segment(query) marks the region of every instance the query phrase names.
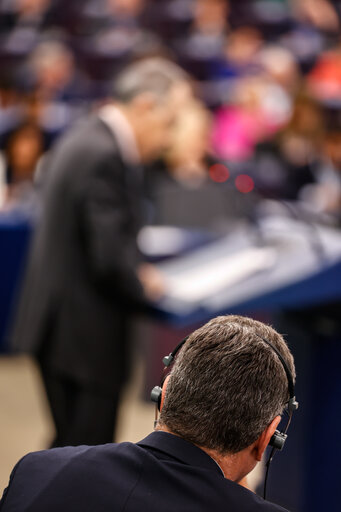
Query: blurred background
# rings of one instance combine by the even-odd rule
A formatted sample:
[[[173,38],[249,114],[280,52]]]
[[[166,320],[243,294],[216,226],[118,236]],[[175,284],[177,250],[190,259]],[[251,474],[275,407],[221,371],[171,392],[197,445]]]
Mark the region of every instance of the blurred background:
[[[87,114],[96,110],[110,98],[112,78],[127,62],[151,56],[164,56],[179,63],[192,77],[197,97],[183,112],[174,129],[171,148],[147,169],[145,181],[145,207],[148,224],[181,228],[215,238],[230,232],[242,222],[252,223],[265,210],[271,217],[284,203],[284,214],[301,219],[295,204],[311,226],[316,222],[338,233],[341,218],[341,0],[0,0],[0,353],[0,490],[4,487],[13,464],[28,450],[45,448],[51,436],[51,422],[34,363],[24,358],[11,357],[6,334],[18,292],[29,239],[39,212],[39,189],[44,180],[42,162],[59,137]],[[278,308],[274,315],[265,307],[254,314],[277,325],[289,335],[297,361],[302,394],[310,404],[312,390],[334,410],[335,418],[340,419],[340,383],[339,376],[341,315],[338,296],[317,298],[313,308]],[[321,510],[318,496],[330,496],[329,511],[339,509],[334,501],[339,471],[325,455],[326,444],[315,451],[320,434],[326,440],[330,435],[331,418],[318,431],[315,415],[320,406],[315,403],[302,412],[299,435],[293,443],[295,469],[289,477],[284,462],[277,476],[292,483],[279,492],[281,504],[298,512]],[[153,422],[153,408],[146,401],[150,386],[156,383],[161,367],[159,358],[193,327],[194,323],[178,328],[165,325],[136,325],[135,371],[124,402],[118,440],[138,440],[151,430]],[[308,446],[302,444],[303,430],[309,438]],[[147,236],[143,246],[147,255],[150,242]],[[340,272],[329,277],[340,284]],[[315,390],[317,378],[323,382]],[[274,475],[269,485],[276,485]]]

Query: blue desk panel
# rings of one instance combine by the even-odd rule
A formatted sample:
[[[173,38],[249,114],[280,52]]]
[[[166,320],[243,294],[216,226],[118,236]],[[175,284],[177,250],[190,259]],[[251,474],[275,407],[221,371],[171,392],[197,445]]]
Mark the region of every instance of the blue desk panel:
[[[8,350],[6,336],[10,321],[16,301],[21,281],[24,264],[26,260],[27,250],[31,232],[31,224],[27,217],[1,214],[0,217],[0,352],[4,352]]]

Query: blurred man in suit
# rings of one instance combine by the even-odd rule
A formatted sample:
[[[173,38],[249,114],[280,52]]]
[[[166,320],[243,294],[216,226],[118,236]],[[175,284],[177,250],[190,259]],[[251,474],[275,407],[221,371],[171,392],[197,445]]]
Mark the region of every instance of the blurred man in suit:
[[[170,512],[175,510],[203,512],[221,511],[236,512],[244,511],[285,512],[282,508],[265,501],[244,487],[246,476],[262,458],[265,449],[274,434],[286,403],[296,402],[289,385],[295,377],[294,359],[282,337],[270,327],[252,319],[236,316],[222,316],[214,319],[191,334],[185,341],[163,386],[160,397],[160,418],[155,431],[139,443],[125,443],[91,447],[68,447],[29,454],[17,464],[0,505],[1,512],[17,511],[52,512],[81,510],[85,512],[127,511]]]
[[[142,309],[148,300],[157,298],[161,290],[161,280],[153,267],[140,263],[136,243],[136,236],[142,217],[140,206],[142,178],[141,164],[157,156],[167,143],[168,135],[178,111],[191,93],[186,75],[176,65],[163,59],[153,58],[131,64],[115,80],[114,102],[101,108],[98,113],[72,130],[56,146],[46,164],[46,175],[40,220],[36,228],[24,284],[12,337],[15,349],[33,354],[39,362],[56,429],[55,446],[104,443],[112,441],[121,389],[126,378],[129,359],[131,311]]]

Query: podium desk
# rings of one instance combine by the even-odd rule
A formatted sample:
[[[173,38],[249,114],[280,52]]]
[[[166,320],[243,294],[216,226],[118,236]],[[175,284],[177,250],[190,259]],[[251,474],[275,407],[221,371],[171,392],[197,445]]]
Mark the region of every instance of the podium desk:
[[[268,317],[273,325],[284,334],[295,357],[297,375],[296,394],[300,406],[293,419],[285,449],[275,456],[270,472],[268,486],[268,498],[294,512],[339,511],[338,481],[340,476],[341,444],[339,430],[341,415],[341,291],[341,233],[329,228],[304,224],[294,220],[271,218],[264,221],[255,231],[249,227],[242,228],[203,248],[170,261],[159,263],[159,268],[166,276],[166,295],[155,309],[161,331],[163,322],[172,327],[174,345],[185,335],[211,318],[220,314],[245,314],[257,318]],[[154,341],[154,352],[162,357],[171,347],[169,338],[165,353],[161,353],[165,340],[161,338]]]
[[[299,309],[341,299],[341,232],[333,229],[320,226],[311,227],[299,222],[281,218],[272,218],[262,221],[256,233],[251,226],[245,226],[206,246],[183,256],[157,264],[166,279],[166,293],[155,309],[158,316],[173,325],[184,326],[203,321],[219,314],[253,311],[263,311],[274,312],[288,308]]]

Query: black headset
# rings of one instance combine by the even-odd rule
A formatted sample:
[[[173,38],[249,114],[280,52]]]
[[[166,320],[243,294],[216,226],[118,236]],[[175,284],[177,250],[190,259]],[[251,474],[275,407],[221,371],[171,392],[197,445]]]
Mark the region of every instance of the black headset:
[[[283,431],[276,430],[270,440],[269,444],[272,448],[269,458],[266,464],[266,472],[264,484],[264,499],[266,495],[266,488],[269,468],[275,452],[277,450],[282,450],[287,438],[287,431],[291,422],[293,413],[298,409],[298,402],[296,401],[295,394],[294,381],[290,370],[282,355],[276,347],[266,339],[255,333],[255,334],[275,352],[282,365],[286,375],[288,383],[289,400],[287,405],[288,421]],[[151,401],[155,402],[157,407],[156,406],[155,426],[157,421],[157,415],[160,410],[161,406],[162,387],[165,377],[165,373],[167,369],[172,363],[176,355],[185,343],[189,336],[187,336],[180,342],[170,354],[165,356],[162,360],[164,367],[164,374],[160,386],[155,386],[151,392]]]
[[[186,336],[175,348],[170,354],[163,357],[162,361],[164,365],[163,375],[161,379],[161,384],[158,386],[154,386],[151,392],[151,397],[150,395],[151,401],[156,403],[157,407],[156,416],[158,411],[160,411],[161,407],[162,386],[165,379],[165,373],[167,369],[172,363],[178,351],[180,350],[187,340],[189,336]]]

